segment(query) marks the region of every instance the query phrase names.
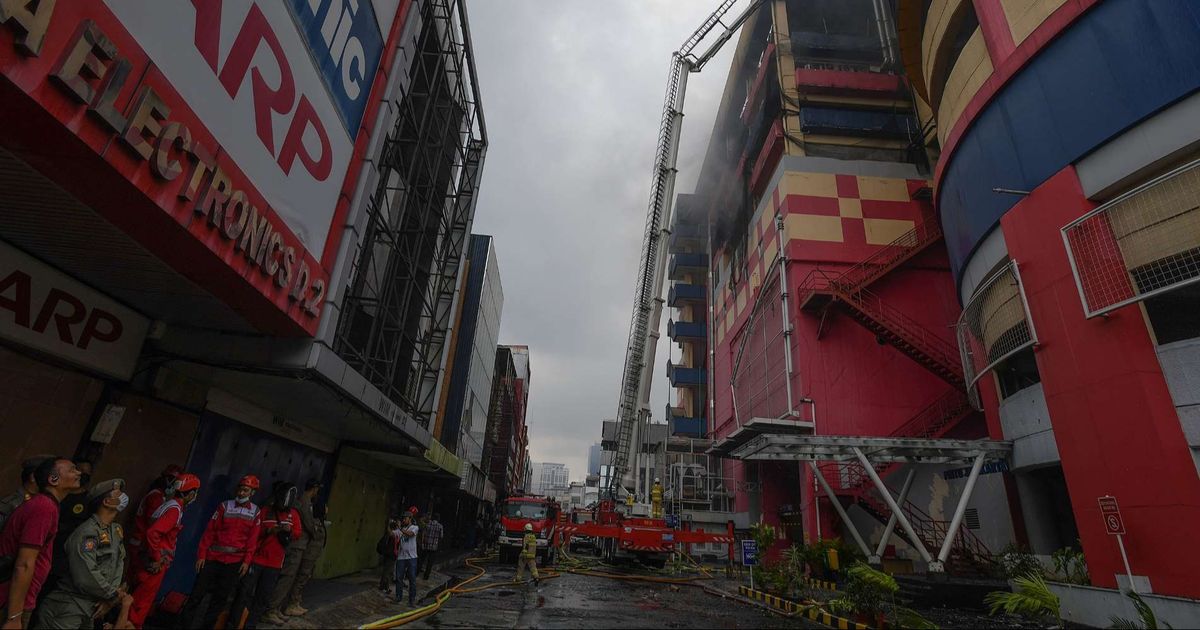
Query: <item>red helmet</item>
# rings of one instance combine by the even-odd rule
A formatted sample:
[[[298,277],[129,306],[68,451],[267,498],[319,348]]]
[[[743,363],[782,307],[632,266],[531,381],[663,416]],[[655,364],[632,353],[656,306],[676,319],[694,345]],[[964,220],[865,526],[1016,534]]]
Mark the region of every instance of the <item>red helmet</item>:
[[[201,484],[199,479],[196,475],[189,473],[181,473],[175,480],[176,493],[184,494],[200,488]]]
[[[415,506],[411,506],[408,510],[408,512],[415,516],[415,515],[419,513],[419,509]]]
[[[259,479],[254,474],[248,474],[239,479],[238,485],[248,487],[255,490],[259,489],[260,485]]]

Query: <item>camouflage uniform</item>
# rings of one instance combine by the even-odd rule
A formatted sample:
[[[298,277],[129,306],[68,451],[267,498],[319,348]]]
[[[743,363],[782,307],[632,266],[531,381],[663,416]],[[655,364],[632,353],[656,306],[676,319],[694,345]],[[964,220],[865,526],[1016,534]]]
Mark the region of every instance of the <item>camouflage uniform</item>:
[[[116,601],[117,592],[123,581],[125,559],[124,536],[121,526],[117,523],[101,524],[98,516],[93,515],[72,533],[60,552],[68,555],[69,572],[44,599],[39,607],[33,627],[63,629],[89,629],[93,627],[93,614],[98,603]]]

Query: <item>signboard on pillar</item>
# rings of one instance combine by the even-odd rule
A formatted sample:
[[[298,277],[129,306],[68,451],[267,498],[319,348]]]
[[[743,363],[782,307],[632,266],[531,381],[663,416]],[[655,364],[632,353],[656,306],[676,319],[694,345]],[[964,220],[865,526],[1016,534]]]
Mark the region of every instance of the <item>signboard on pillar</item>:
[[[150,323],[148,319],[91,288],[5,243],[0,242],[0,338],[35,350],[93,371],[125,380],[132,374]]]

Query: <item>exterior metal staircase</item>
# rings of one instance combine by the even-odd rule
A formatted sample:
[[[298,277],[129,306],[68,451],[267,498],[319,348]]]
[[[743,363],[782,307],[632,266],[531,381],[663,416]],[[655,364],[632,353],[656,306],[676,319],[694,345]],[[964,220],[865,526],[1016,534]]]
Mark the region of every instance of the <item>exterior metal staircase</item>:
[[[800,285],[799,308],[811,312],[821,312],[834,305],[840,305],[856,321],[936,375],[960,390],[965,389],[960,355],[956,346],[889,304],[866,288],[942,238],[942,231],[936,220],[928,217],[911,230],[860,263],[840,273],[817,269],[812,270]]]
[[[802,310],[826,315],[826,310],[837,305],[854,320],[952,386],[947,392],[922,409],[888,436],[939,439],[974,412],[965,394],[965,386],[960,355],[956,346],[925,326],[884,301],[866,288],[943,238],[938,221],[928,216],[911,230],[863,261],[840,273],[814,268],[800,285],[799,303]],[[876,493],[874,485],[863,467],[856,463],[820,464],[823,474],[843,501],[856,504],[873,517],[886,524],[892,512]],[[948,569],[959,574],[988,574],[992,562],[990,551],[972,531],[961,528],[953,546]],[[940,549],[951,522],[933,518],[907,500],[901,507],[926,549]],[[881,479],[898,469],[900,464],[885,463],[874,467]],[[907,540],[907,535],[897,527],[896,533]]]
[[[939,223],[933,216],[927,215],[916,226],[839,276],[837,282],[841,291],[853,293],[865,288],[923,251],[929,246],[942,239],[943,233]]]
[[[947,568],[949,572],[959,575],[975,574],[980,575],[989,575],[994,564],[991,552],[974,532],[964,527],[960,527],[952,546]],[[901,508],[925,548],[937,551],[944,542],[951,521],[935,519],[911,502],[906,501]],[[888,522],[891,513],[884,501],[871,495],[862,494],[852,500],[875,519],[884,524]],[[907,540],[907,535],[902,529],[897,527],[894,533]]]

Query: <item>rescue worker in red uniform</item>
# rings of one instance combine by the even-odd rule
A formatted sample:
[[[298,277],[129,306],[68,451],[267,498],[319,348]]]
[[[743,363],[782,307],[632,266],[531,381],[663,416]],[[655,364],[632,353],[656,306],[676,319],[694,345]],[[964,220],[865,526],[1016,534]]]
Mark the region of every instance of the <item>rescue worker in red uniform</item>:
[[[259,544],[249,572],[239,585],[238,592],[231,610],[231,621],[225,627],[235,627],[244,610],[249,609],[244,628],[256,628],[260,619],[273,625],[284,625],[287,621],[276,612],[267,610],[284,561],[287,549],[301,525],[299,512],[292,506],[296,499],[297,489],[292,483],[275,483],[270,502],[263,507],[259,535]]]
[[[148,492],[141,500],[133,517],[129,534],[126,539],[129,560],[128,573],[131,578],[134,571],[140,567],[141,547],[152,514],[175,492],[174,485],[177,478],[183,471],[178,465],[171,464],[167,466]]]
[[[262,514],[260,508],[250,500],[261,484],[255,475],[245,475],[238,483],[235,498],[220,503],[210,519],[197,549],[196,569],[199,575],[183,611],[182,619],[184,628],[214,628],[222,612],[227,610],[232,596],[240,580],[249,570],[257,548]],[[211,599],[205,608],[206,596]],[[226,622],[229,628],[237,625]],[[198,624],[201,614],[203,620]]]
[[[164,576],[174,557],[177,539],[182,526],[183,512],[187,505],[196,500],[200,486],[200,480],[193,474],[181,473],[173,484],[174,494],[166,500],[151,514],[140,549],[130,554],[138,557],[130,581],[134,602],[130,610],[130,621],[136,628],[142,628],[149,614]]]

